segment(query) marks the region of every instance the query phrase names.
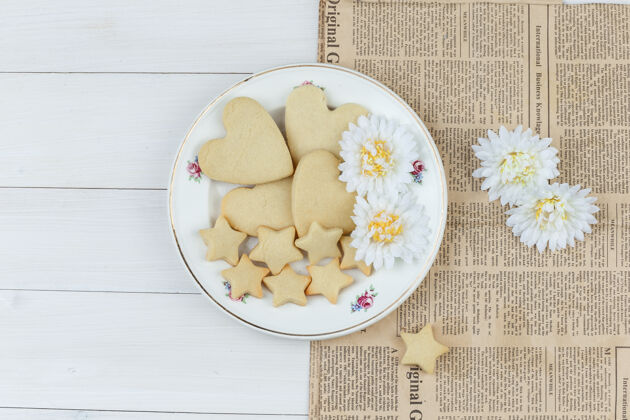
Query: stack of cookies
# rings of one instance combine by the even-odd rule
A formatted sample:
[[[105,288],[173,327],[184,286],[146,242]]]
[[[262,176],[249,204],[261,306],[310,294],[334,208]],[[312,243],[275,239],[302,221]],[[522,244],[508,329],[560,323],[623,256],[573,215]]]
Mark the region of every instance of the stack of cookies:
[[[355,227],[352,217],[356,194],[347,192],[345,183],[339,180],[339,141],[344,131],[362,115],[369,112],[358,104],[345,104],[334,110],[329,109],[324,91],[313,85],[304,85],[294,89],[288,97],[285,111],[286,141],[277,125],[265,109],[254,99],[243,97],[233,99],[224,107],[223,122],[227,133],[225,137],[208,141],[201,149],[198,156],[201,169],[210,179],[237,184],[255,185],[251,188],[237,188],[224,195],[221,204],[221,213],[213,227],[199,231],[207,247],[206,259],[210,261],[222,259],[234,266],[223,271],[222,275],[230,285],[232,299],[237,299],[245,294],[260,298],[263,294],[263,283],[273,294],[273,306],[279,306],[289,302],[300,305],[307,304],[306,296],[321,294],[334,304],[341,290],[353,282],[353,278],[340,270],[358,268],[366,275],[371,274],[371,267],[356,259],[349,235]],[[259,241],[249,254],[239,255],[239,247],[248,236],[257,237]],[[309,262],[306,274],[297,274],[289,264],[303,259],[305,252]],[[326,258],[332,258],[326,265],[317,265]]]

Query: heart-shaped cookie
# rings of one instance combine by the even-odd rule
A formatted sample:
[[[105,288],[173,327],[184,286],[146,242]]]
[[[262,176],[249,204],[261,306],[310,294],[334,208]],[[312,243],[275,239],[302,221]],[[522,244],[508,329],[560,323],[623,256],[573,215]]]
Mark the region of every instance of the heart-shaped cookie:
[[[368,111],[360,105],[350,103],[342,105],[332,111],[328,108],[325,94],[323,90],[313,85],[305,85],[294,89],[287,98],[285,113],[285,122],[288,146],[295,165],[306,154],[319,149],[327,150],[338,157],[340,149],[339,143],[342,133],[348,129],[349,123],[355,123],[360,115],[367,115]]]
[[[221,212],[233,228],[239,231],[244,232],[251,236],[257,236],[257,230],[259,226],[265,226],[275,230],[279,230],[293,225],[291,206],[291,190],[292,178],[289,177],[278,181],[257,185],[252,188],[241,187],[232,190],[225,195],[221,203]]]
[[[351,218],[355,201],[355,194],[347,192],[345,183],[339,180],[339,160],[330,152],[323,150],[317,150],[302,157],[296,169],[293,179],[291,198],[291,204],[295,226],[300,238],[306,234],[312,222],[316,221],[325,228],[341,228],[346,234],[351,232],[355,226]]]
[[[223,138],[211,140],[204,144],[199,151],[198,158],[201,169],[210,179],[240,184],[259,184],[274,181],[290,176],[293,172],[293,167],[288,148],[280,131],[273,119],[257,101],[246,97],[239,97],[228,102],[223,111],[223,122],[227,135]]]

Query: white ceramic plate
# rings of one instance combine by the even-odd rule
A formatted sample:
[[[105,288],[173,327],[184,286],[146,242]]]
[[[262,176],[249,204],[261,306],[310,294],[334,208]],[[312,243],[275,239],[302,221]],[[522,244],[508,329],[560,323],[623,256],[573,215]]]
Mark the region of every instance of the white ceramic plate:
[[[382,84],[360,73],[341,67],[322,64],[303,64],[279,67],[258,73],[239,82],[211,102],[196,119],[183,141],[174,163],[169,192],[170,220],[174,239],[185,266],[205,294],[221,309],[241,322],[256,329],[279,336],[302,339],[321,339],[344,335],[364,328],[382,318],[395,309],[418,287],[435,259],[444,231],[447,207],[447,190],[443,166],[436,147],[423,122],[402,99]],[[431,235],[429,248],[412,264],[397,263],[391,270],[380,269],[367,278],[357,270],[349,270],[356,281],[340,293],[337,305],[332,305],[322,296],[310,296],[305,307],[289,304],[276,308],[272,306],[272,294],[266,290],[262,300],[248,296],[244,302],[231,300],[220,272],[230,266],[224,261],[209,262],[204,259],[206,249],[198,231],[213,225],[219,213],[221,197],[235,185],[210,180],[203,175],[196,175],[190,164],[195,161],[198,150],[209,139],[222,137],[225,133],[221,118],[225,104],[235,97],[248,96],[260,102],[284,132],[284,105],[290,90],[308,80],[324,89],[330,106],[335,107],[347,102],[359,103],[373,113],[398,121],[415,133],[426,170],[422,184],[413,184],[413,190],[430,218]],[[305,261],[292,264],[296,271],[306,274]],[[359,295],[364,296],[361,311],[352,309]],[[256,238],[249,238],[241,250],[246,251],[255,244]]]

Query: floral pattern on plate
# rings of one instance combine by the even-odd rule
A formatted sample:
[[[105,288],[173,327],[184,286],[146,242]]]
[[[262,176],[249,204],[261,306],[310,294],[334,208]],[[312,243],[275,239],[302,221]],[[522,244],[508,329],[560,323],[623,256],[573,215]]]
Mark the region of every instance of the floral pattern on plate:
[[[413,168],[414,168],[412,172],[410,172],[413,178],[414,182],[421,184],[423,179],[424,173],[426,169],[424,164],[421,160],[417,160],[413,162]]]
[[[301,85],[294,86],[294,89],[301,86],[307,85],[311,85],[315,86],[319,88],[323,91],[325,90],[325,87],[320,86],[316,84],[311,80],[305,80],[305,81],[300,84]]]
[[[366,311],[374,305],[374,298],[379,294],[375,290],[374,286],[370,285],[369,289],[366,289],[362,295],[357,295],[354,301],[350,303],[351,308],[351,312]]]
[[[246,303],[246,299],[250,296],[247,293],[242,296],[238,298],[233,298],[231,294],[231,286],[229,282],[225,281],[224,280],[224,285],[227,292],[225,296],[229,297],[232,301]]]
[[[201,169],[198,162],[198,156],[195,156],[194,161],[187,161],[187,166],[186,168],[189,175],[189,180],[192,180],[199,183],[201,180],[201,173],[202,175]]]

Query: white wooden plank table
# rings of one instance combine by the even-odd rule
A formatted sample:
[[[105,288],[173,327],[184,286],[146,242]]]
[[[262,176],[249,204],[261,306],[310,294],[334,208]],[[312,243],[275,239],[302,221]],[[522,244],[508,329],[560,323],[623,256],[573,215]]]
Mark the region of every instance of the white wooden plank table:
[[[263,418],[305,418],[308,407],[308,344],[266,336],[242,326],[220,312],[200,295],[175,254],[167,226],[166,188],[175,151],[193,118],[213,97],[246,75],[274,65],[316,61],[317,0],[231,0],[227,2],[194,0],[82,1],[0,0],[0,419],[195,420],[251,420]]]

